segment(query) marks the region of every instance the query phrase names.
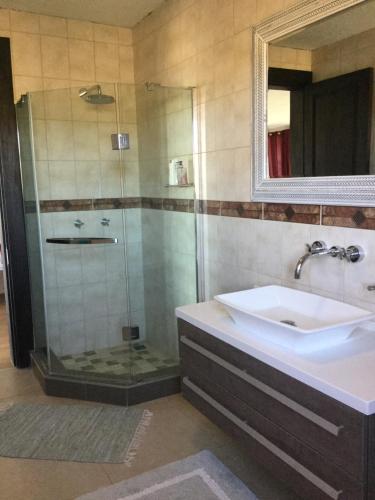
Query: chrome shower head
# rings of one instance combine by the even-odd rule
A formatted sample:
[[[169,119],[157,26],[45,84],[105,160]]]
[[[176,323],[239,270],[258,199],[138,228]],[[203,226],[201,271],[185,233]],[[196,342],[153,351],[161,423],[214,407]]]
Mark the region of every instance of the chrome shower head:
[[[81,88],[79,91],[79,96],[84,99],[88,103],[96,105],[105,104],[112,104],[115,100],[113,96],[102,94],[102,90],[100,85],[96,85],[89,88]]]

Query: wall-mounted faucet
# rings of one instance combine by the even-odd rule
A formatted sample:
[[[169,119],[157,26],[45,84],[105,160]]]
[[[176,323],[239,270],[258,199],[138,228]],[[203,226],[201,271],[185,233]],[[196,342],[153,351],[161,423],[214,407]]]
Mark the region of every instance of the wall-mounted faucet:
[[[340,260],[345,259],[349,262],[352,263],[358,262],[364,258],[364,251],[360,246],[356,246],[352,245],[345,249],[345,248],[337,246],[333,246],[330,248],[328,248],[324,241],[316,241],[311,245],[306,244],[307,251],[298,261],[295,269],[294,276],[295,279],[300,279],[301,275],[302,268],[307,259],[314,256],[319,256],[328,255],[332,257],[336,257],[340,259]]]

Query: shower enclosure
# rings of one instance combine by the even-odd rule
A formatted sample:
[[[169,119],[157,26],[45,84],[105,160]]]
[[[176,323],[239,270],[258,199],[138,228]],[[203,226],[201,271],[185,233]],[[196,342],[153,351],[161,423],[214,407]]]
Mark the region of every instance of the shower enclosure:
[[[87,88],[71,88],[27,93],[17,104],[17,113],[32,298],[35,350],[33,360],[45,377],[67,383],[60,392],[67,396],[67,388],[77,384],[71,395],[96,400],[107,387],[138,388],[150,384],[157,388],[148,398],[176,391],[179,372],[177,332],[174,310],[178,305],[195,302],[197,298],[194,181],[192,146],[192,89],[169,88],[154,84],[132,85],[103,83]],[[170,170],[177,167],[183,170],[177,183],[171,183]],[[115,401],[125,405],[130,400],[127,392]],[[90,397],[88,387],[97,387]]]

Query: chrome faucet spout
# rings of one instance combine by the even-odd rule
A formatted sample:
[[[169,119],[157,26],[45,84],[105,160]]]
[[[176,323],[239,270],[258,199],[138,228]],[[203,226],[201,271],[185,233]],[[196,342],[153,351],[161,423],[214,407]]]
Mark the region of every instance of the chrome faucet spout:
[[[302,256],[297,262],[297,263],[294,274],[294,278],[296,279],[300,279],[301,275],[302,268],[307,259],[312,256],[311,252],[309,252]]]
[[[300,279],[301,277],[302,268],[304,264],[309,257],[329,254],[330,250],[327,248],[326,244],[322,241],[315,241],[311,246],[307,244],[306,247],[308,252],[300,258],[297,263],[294,274],[294,279]]]

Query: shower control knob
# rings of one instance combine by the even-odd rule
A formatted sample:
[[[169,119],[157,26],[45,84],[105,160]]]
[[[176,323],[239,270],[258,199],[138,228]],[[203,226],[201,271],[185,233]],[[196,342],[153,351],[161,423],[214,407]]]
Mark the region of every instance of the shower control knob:
[[[102,218],[101,223],[104,226],[109,226],[110,220],[111,219],[106,218]]]
[[[81,228],[84,224],[84,222],[79,219],[76,219],[74,222],[74,226],[78,228]]]

